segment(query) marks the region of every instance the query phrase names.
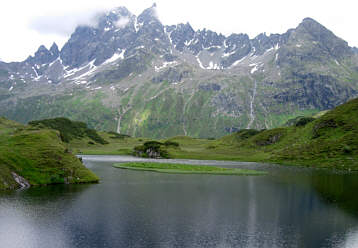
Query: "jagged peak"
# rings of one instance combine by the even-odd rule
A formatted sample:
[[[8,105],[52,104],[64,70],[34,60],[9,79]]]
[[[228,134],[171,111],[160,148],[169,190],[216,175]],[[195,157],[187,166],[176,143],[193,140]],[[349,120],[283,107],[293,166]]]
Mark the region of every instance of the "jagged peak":
[[[268,38],[270,36],[267,36],[266,32],[263,32],[259,34],[253,39],[258,39],[259,40]]]
[[[318,22],[312,18],[311,17],[307,17],[303,19],[302,22],[303,23],[314,23],[319,24],[319,22]]]
[[[42,45],[38,48],[37,52],[48,51],[50,51],[45,47],[47,46]]]
[[[138,17],[139,20],[141,20],[145,21],[147,19],[153,19],[153,18],[157,20],[158,20],[157,7],[156,3],[154,3],[151,7],[144,10]]]
[[[193,31],[191,32],[195,32],[193,28],[192,27],[189,22],[185,23],[185,24],[183,23],[177,24],[176,27],[177,28],[188,30]]]
[[[52,46],[50,47],[50,51],[58,50],[57,51],[59,50],[57,45],[56,42],[53,42]]]
[[[308,17],[307,17],[302,20],[302,22],[298,25],[297,29],[303,28],[308,31],[310,32],[314,32],[321,31],[319,32],[326,31],[330,31],[321,24],[317,21],[312,18]]]
[[[122,6],[118,7],[117,7],[111,10],[107,13],[107,15],[112,14],[114,14],[118,16],[131,16],[132,14],[126,7]]]
[[[59,50],[57,45],[54,41],[52,45],[50,48],[50,50],[51,54],[55,56],[55,57],[59,56],[60,51]]]

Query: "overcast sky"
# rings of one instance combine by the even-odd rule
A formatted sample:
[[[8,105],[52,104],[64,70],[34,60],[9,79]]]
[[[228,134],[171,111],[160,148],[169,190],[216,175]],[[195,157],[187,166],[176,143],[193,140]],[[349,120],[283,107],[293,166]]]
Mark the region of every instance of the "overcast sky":
[[[196,29],[206,28],[227,35],[231,33],[248,33],[251,39],[262,32],[271,33],[284,33],[287,29],[296,27],[305,17],[312,17],[332,31],[338,36],[349,42],[350,46],[358,46],[358,0],[348,0],[264,0],[253,1],[241,0],[156,0],[159,17],[163,24],[176,24],[182,22],[188,22]],[[154,0],[60,0],[56,1],[50,0],[4,0],[1,5],[0,14],[0,28],[1,32],[0,47],[0,58],[5,61],[21,61],[33,54],[42,43],[49,48],[54,41],[58,44],[60,48],[64,45],[77,25],[88,23],[96,12],[110,9],[114,7],[125,6],[133,13],[137,15],[153,4]]]

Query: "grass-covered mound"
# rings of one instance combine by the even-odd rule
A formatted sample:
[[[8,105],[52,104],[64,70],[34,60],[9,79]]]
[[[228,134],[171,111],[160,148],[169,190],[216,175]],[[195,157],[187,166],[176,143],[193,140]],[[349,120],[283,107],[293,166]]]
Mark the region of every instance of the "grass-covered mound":
[[[232,168],[226,168],[211,166],[199,165],[177,164],[165,163],[143,162],[130,162],[128,163],[119,163],[114,165],[114,167],[124,169],[128,169],[146,171],[158,172],[162,173],[183,174],[205,174],[226,175],[263,175],[267,173],[260,171],[242,169]]]
[[[84,122],[74,121],[68,120],[70,119],[60,117],[60,118],[49,119],[39,120],[29,122],[29,126],[30,125],[41,128],[41,127],[59,130],[62,141],[68,143],[74,139],[79,139],[88,137],[90,139],[94,142],[101,144],[107,144],[108,142],[101,137],[94,129],[89,129]]]
[[[14,180],[14,175],[22,176],[30,185],[42,185],[66,183],[74,183],[97,182],[99,178],[84,166],[77,157],[70,153],[60,138],[60,134],[58,131],[22,125],[0,117],[0,189],[16,188],[20,185]]]
[[[236,134],[224,137],[219,140],[218,147],[224,147],[228,142],[237,149],[233,153],[246,158],[252,161],[267,161],[280,163],[344,169],[358,169],[358,99],[354,99],[345,104],[339,106],[316,119],[301,119],[293,126],[262,131],[246,140],[238,139]]]

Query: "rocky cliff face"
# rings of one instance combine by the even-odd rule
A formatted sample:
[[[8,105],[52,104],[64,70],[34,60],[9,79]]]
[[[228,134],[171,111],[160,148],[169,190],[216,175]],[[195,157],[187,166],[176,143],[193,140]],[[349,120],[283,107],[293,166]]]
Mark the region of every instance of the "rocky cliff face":
[[[352,48],[343,40],[313,19],[306,18],[297,27],[282,34],[261,34],[251,40],[246,34],[233,34],[227,37],[210,30],[194,30],[189,23],[169,26],[163,25],[157,17],[155,4],[137,17],[121,6],[100,16],[95,26],[78,26],[60,52],[55,43],[49,50],[42,45],[35,54],[23,62],[7,63],[0,62],[0,114],[19,121],[26,122],[33,119],[63,116],[87,122],[91,127],[118,131],[138,136],[160,137],[178,135],[190,135],[204,137],[221,136],[231,131],[246,128],[270,128],[284,123],[293,116],[312,113],[336,106],[358,95],[358,61],[357,48]]]

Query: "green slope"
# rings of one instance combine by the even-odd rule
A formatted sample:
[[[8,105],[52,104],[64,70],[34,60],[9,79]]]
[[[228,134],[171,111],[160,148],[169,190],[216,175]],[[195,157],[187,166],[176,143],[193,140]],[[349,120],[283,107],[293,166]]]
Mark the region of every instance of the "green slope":
[[[174,137],[167,140],[158,140],[162,144],[161,149],[165,151],[166,157],[188,159],[240,160],[241,161],[270,162],[291,165],[301,165],[317,167],[327,167],[339,169],[358,170],[358,98],[351,101],[321,115],[317,118],[298,118],[292,122],[292,126],[278,128],[258,131],[253,129],[243,130],[216,140],[214,139],[200,139],[183,136]],[[76,151],[87,154],[131,154],[140,147],[145,147],[145,143],[148,143],[148,139],[125,137],[115,139],[114,134],[105,133],[100,134],[111,143],[108,145],[102,145],[98,144],[90,146],[84,141],[79,141],[73,142],[69,145]],[[179,144],[176,146],[170,146],[164,145],[169,142],[173,142]]]
[[[45,127],[46,128],[58,130],[60,132],[60,136],[62,141],[67,143],[74,139],[78,138],[76,139],[87,137],[93,141],[91,142],[96,142],[102,144],[108,144],[101,136],[100,137],[94,129],[89,129],[85,123],[77,121],[72,121],[66,118],[55,118],[53,119],[47,119],[29,122],[29,125],[41,128]]]
[[[295,164],[315,166],[325,166],[337,168],[343,168],[358,169],[358,99],[355,99],[345,104],[339,106],[313,121],[303,125],[296,125],[289,127],[266,130],[245,139],[241,136],[244,131],[222,138],[218,143],[222,145],[229,143],[236,148],[238,154],[244,154],[250,151],[254,152],[253,158],[261,155],[263,161],[267,161],[290,164]]]
[[[98,182],[98,177],[90,171],[72,154],[68,150],[63,142],[61,141],[59,132],[47,129],[40,129],[35,127],[22,125],[0,117],[0,189],[5,189],[16,188],[19,186],[15,181],[12,172],[24,178],[32,185],[43,185],[65,183],[75,183]]]

